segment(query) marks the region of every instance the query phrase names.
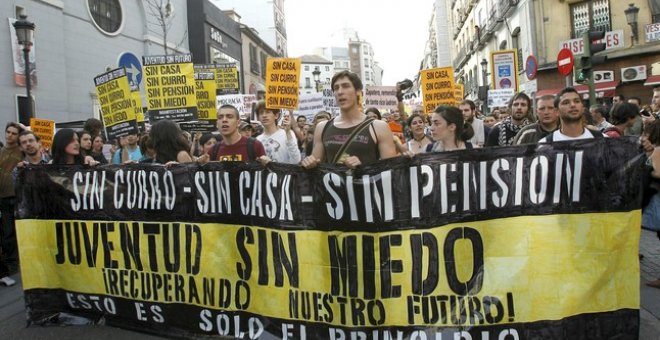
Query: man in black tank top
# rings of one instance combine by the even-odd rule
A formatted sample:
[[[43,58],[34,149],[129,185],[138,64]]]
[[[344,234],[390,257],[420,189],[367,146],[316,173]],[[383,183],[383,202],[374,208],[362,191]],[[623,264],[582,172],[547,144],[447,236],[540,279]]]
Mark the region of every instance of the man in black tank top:
[[[350,168],[374,163],[379,160],[395,157],[396,153],[392,132],[384,121],[377,120],[362,124],[368,118],[360,109],[360,100],[362,96],[362,82],[356,74],[348,71],[342,71],[333,76],[331,84],[340,112],[339,116],[329,121],[319,123],[315,129],[314,138],[314,147],[311,154],[302,161],[301,165],[307,168],[312,168],[321,163],[332,163],[343,164]]]

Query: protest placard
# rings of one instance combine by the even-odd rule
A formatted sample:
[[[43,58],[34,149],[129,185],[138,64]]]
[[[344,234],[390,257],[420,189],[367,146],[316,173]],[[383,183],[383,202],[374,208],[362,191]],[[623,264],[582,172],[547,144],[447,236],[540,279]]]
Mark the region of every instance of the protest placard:
[[[454,84],[454,93],[455,101],[457,106],[463,101],[464,97],[464,85],[462,84]]]
[[[162,119],[168,119],[175,122],[192,121],[197,120],[197,109],[194,70],[191,54],[181,54],[183,55],[149,56],[143,56],[143,65],[149,122],[153,123]]]
[[[301,60],[298,58],[267,58],[266,91],[265,99],[267,108],[279,109],[288,109],[293,110],[297,109],[298,103],[300,71]]]
[[[513,97],[514,93],[514,89],[493,89],[488,91],[488,98],[487,102],[489,107],[499,107],[508,106],[509,101]]]
[[[424,107],[424,112],[432,112],[438,105],[447,105],[452,106],[455,104],[454,91],[453,85],[454,85],[453,67],[442,67],[444,68],[439,68],[424,70],[420,71],[421,84],[423,97]]]
[[[315,114],[320,111],[325,110],[324,101],[324,97],[322,93],[313,93],[309,94],[301,94],[299,100],[298,109],[293,112],[294,117],[303,116],[307,118],[307,121],[312,121]]]
[[[339,114],[340,110],[335,100],[336,100],[332,89],[330,84],[325,84],[323,87],[323,103],[326,111],[330,112],[333,117]]]
[[[217,119],[216,84],[215,72],[204,72],[196,71],[195,76],[196,92],[198,119],[194,122],[183,122],[178,125],[185,131],[193,132],[211,132],[217,130],[216,123]]]
[[[127,75],[124,68],[119,68],[107,72],[94,78],[97,95],[101,109],[102,118],[108,139],[112,140],[125,135],[138,133],[138,128],[136,118],[136,112],[133,106],[133,100]]]
[[[136,87],[131,90],[131,100],[135,113],[136,117],[136,121],[138,126],[139,131],[144,132],[146,131],[144,109],[142,101],[141,94],[138,87]]]
[[[389,109],[387,110],[397,109],[398,101],[396,97],[396,86],[375,86],[367,85],[365,91],[365,97],[364,104],[365,108],[374,107],[381,109]]]
[[[42,119],[32,117],[34,118],[30,118],[30,127],[34,134],[40,138],[40,143],[44,149],[51,150],[53,140],[55,124],[55,120]]]

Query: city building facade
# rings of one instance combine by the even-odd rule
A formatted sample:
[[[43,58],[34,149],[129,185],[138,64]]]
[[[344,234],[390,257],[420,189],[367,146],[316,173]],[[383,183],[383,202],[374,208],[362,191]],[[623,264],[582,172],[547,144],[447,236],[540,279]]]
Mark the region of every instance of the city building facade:
[[[336,72],[333,62],[317,55],[304,55],[300,57],[301,61],[300,82],[299,89],[300,87],[300,94],[309,94],[322,91],[324,85],[329,85],[333,76]]]
[[[0,1],[0,12],[6,14],[10,22],[22,15],[27,15],[27,19],[36,25],[30,65],[35,66],[36,83],[32,87],[32,96],[34,100],[34,116],[59,122],[82,121],[92,117],[99,117],[99,107],[93,80],[95,76],[105,72],[107,68],[117,68],[119,55],[127,51],[140,58],[145,55],[165,55],[162,30],[153,17],[154,10],[147,1],[104,0],[70,1],[46,0]],[[6,70],[4,80],[0,81],[0,125],[4,126],[8,121],[18,121],[25,108],[26,89],[15,82],[14,59],[20,65],[21,48],[18,44],[0,55],[0,67]],[[167,32],[167,44],[169,53],[188,53],[187,7],[184,0],[172,0],[168,20],[171,25]],[[12,46],[12,31],[9,24],[0,25],[0,43],[7,47]]]
[[[263,99],[265,95],[266,70],[268,58],[275,57],[279,57],[276,51],[263,41],[256,31],[256,30],[241,23],[240,27],[242,35],[242,62],[243,60],[242,71],[243,69],[241,80],[244,93],[257,95],[257,99]]]
[[[281,56],[285,57],[288,55],[287,50],[287,43],[286,22],[284,12],[283,0],[213,0],[214,4],[223,10],[232,10],[240,14],[242,18],[242,23],[253,28],[264,41]]]

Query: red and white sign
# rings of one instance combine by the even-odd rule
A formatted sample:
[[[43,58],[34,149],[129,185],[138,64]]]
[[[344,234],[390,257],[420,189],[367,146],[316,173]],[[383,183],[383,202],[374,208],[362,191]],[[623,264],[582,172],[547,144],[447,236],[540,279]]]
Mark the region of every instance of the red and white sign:
[[[614,31],[610,31],[606,32],[605,37],[600,41],[598,41],[606,44],[606,50],[621,48],[625,47],[624,36],[623,30],[618,30]],[[584,46],[584,42],[582,38],[578,38],[559,42],[560,43],[559,49],[568,48],[574,55],[578,55],[583,54]]]
[[[573,69],[574,63],[573,53],[568,48],[564,48],[560,50],[557,59],[558,69],[559,73],[563,76],[567,76],[571,73]]]

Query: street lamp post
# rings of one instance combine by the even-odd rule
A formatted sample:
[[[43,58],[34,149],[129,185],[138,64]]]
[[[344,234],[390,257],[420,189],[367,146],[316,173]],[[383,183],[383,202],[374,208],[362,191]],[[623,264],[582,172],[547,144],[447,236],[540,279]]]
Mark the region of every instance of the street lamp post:
[[[313,72],[312,71],[313,78],[315,82],[316,92],[319,92],[320,78],[321,71],[320,71],[318,67],[317,66]]]
[[[488,84],[488,74],[487,70],[488,62],[484,57],[480,63],[482,74],[482,81],[483,85],[480,88],[478,99],[482,100],[482,114],[486,115],[488,109],[487,104],[487,98],[489,85]]]
[[[638,13],[640,9],[636,7],[634,3],[630,3],[628,8],[624,11],[626,17],[627,23],[631,26],[632,36],[632,42],[637,41],[639,44],[638,35]]]
[[[27,21],[27,15],[21,15],[19,20],[15,21],[13,25],[15,29],[18,43],[23,46],[23,52],[25,75],[25,80],[27,96],[27,107],[26,111],[29,125],[29,119],[33,117],[33,112],[31,93],[31,83],[29,54],[33,41],[34,28],[36,27],[34,23]]]

